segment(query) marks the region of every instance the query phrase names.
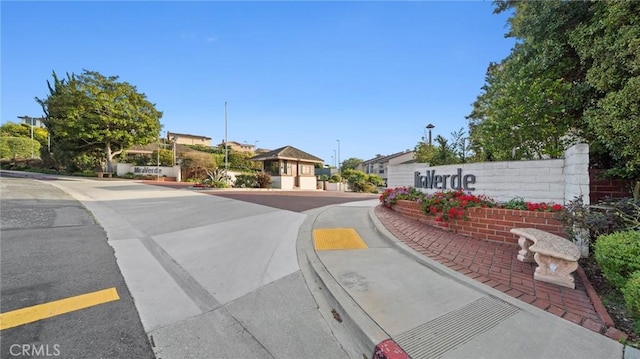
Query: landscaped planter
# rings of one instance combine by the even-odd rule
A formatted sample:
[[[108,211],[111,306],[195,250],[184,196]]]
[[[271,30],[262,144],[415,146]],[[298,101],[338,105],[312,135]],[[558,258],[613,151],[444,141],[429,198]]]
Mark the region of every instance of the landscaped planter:
[[[443,222],[436,222],[436,216],[424,214],[419,203],[414,201],[400,200],[391,208],[396,212],[419,221],[423,223],[454,232],[463,235],[481,239],[503,242],[518,243],[518,237],[509,232],[513,228],[536,228],[567,238],[561,223],[554,218],[554,212],[529,211],[494,208],[482,208],[476,207],[465,210],[465,219],[449,219]]]

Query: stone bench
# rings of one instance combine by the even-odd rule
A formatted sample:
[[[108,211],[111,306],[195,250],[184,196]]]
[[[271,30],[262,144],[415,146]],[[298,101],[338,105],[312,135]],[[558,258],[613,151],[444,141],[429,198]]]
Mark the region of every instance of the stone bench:
[[[535,262],[539,265],[535,270],[534,279],[551,283],[571,288],[575,288],[574,278],[571,273],[577,269],[578,265],[577,261],[580,257],[580,252],[578,247],[570,241],[562,237],[534,228],[514,228],[509,231],[521,237],[518,241],[521,248],[516,258],[523,262]]]

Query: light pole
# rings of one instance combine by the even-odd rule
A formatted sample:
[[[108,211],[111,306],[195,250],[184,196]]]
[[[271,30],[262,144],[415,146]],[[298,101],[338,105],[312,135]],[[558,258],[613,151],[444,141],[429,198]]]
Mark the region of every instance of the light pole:
[[[332,157],[333,166],[336,167],[336,151],[334,148],[333,153],[334,153]]]
[[[225,178],[228,174],[228,154],[227,135],[227,103],[225,100],[225,138],[224,142],[225,150]]]
[[[156,171],[157,177],[157,181],[159,181],[160,175],[160,169],[159,171],[160,163],[160,139],[161,135],[160,133],[157,143],[157,167]]]
[[[339,139],[335,140],[337,141],[337,162],[338,172],[341,173],[340,153],[340,141]]]
[[[173,166],[175,166],[177,161],[177,156],[176,152],[177,146],[176,147],[177,138],[174,134],[171,139],[172,143],[173,159]]]
[[[430,147],[432,144],[432,130],[435,126],[433,124],[429,123],[426,127],[428,130],[428,140]]]

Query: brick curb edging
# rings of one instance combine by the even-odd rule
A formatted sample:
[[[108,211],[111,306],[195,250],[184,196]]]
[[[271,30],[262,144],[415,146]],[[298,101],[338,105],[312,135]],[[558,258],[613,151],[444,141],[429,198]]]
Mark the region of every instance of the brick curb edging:
[[[584,270],[580,265],[577,270],[577,273],[590,299],[595,310],[602,320],[604,325],[604,333],[601,333],[617,341],[624,340],[629,336],[627,334],[615,328],[615,324],[602,302],[600,298],[588,279]]]

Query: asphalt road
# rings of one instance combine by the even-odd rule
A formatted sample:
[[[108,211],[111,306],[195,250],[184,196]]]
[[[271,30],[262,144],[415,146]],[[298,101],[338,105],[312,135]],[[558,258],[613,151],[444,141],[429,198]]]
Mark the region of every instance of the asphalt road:
[[[67,220],[69,213],[79,213],[83,207],[60,191],[53,191],[56,198],[46,200],[52,220],[21,220],[33,216],[11,211],[22,203],[39,204],[38,200],[24,201],[32,196],[41,195],[44,182],[3,179],[2,291],[5,291],[5,275],[31,275],[30,289],[41,296],[26,303],[19,303],[25,296],[6,295],[2,295],[2,312],[34,304],[112,287],[117,288],[121,300],[2,331],[3,346],[25,341],[24,330],[35,326],[83,315],[105,315],[97,319],[80,317],[73,322],[47,328],[47,337],[39,334],[46,331],[36,327],[30,343],[49,345],[49,351],[59,349],[61,357],[145,358],[154,355],[159,359],[183,358],[299,358],[318,357],[345,358],[346,354],[320,314],[302,273],[296,247],[301,226],[308,210],[332,204],[373,199],[373,195],[321,192],[285,191],[196,191],[185,188],[163,188],[132,181],[61,177],[49,183],[78,199],[91,213],[79,223]],[[3,193],[10,193],[8,185],[19,182],[28,187],[6,208]],[[33,234],[22,232],[26,221],[41,230],[41,237],[54,238],[55,250]],[[89,233],[100,234],[100,247],[87,254],[85,248]],[[127,285],[108,276],[105,262],[121,273]],[[134,341],[117,329],[119,324],[129,328],[138,335]],[[12,285],[15,293],[25,293],[25,282],[16,280]],[[132,303],[130,292],[136,307],[133,312],[125,312],[115,306]],[[56,176],[35,175],[40,180],[52,179]],[[75,264],[81,259],[91,261],[90,265]],[[65,272],[49,268],[72,267]],[[8,231],[12,237],[4,237],[6,221]],[[20,328],[22,336],[10,337]],[[5,251],[5,238],[13,239],[6,241],[11,251]]]
[[[0,311],[4,314],[41,304],[115,288],[119,299],[106,302],[0,331],[1,350],[0,357],[7,358],[52,357],[63,358],[154,358],[153,352],[130,293],[125,283],[104,230],[80,203],[62,191],[44,182],[3,176],[0,183],[1,207],[0,216],[1,220],[0,237],[1,254],[0,275]]]

